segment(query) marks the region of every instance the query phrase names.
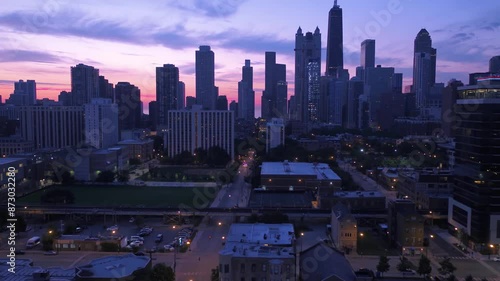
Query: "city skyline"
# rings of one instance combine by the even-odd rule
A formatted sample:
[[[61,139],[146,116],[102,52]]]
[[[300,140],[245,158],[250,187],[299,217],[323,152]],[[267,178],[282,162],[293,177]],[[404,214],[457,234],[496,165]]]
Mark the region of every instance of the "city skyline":
[[[277,61],[287,65],[288,99],[294,92],[294,43],[296,30],[299,26],[304,30],[313,30],[318,26],[322,34],[322,65],[325,65],[328,17],[328,11],[333,7],[334,1],[318,1],[314,7],[303,1],[292,1],[285,6],[260,0],[240,1],[214,1],[210,3],[194,0],[179,4],[174,1],[150,2],[146,5],[113,1],[103,4],[91,1],[79,5],[65,1],[52,0],[47,2],[23,1],[24,5],[11,1],[6,2],[0,15],[1,61],[3,66],[0,72],[0,93],[5,101],[14,90],[14,82],[21,80],[35,80],[37,84],[37,97],[56,99],[60,91],[71,91],[70,67],[82,63],[95,67],[113,84],[126,81],[139,87],[146,112],[147,104],[155,98],[155,68],[167,64],[174,64],[179,67],[180,79],[186,83],[186,96],[195,96],[195,51],[202,45],[210,45],[215,54],[215,81],[221,95],[227,95],[228,101],[237,100],[238,83],[241,79],[241,65],[249,58],[254,68],[256,116],[260,116],[260,97],[264,88],[264,60],[266,51],[277,52]],[[362,7],[348,1],[337,1],[343,12],[344,64],[352,77],[355,73],[355,67],[359,65],[361,42],[366,39],[376,39],[376,63],[404,74],[404,85],[412,84],[413,40],[421,28],[427,28],[437,51],[437,82],[448,82],[452,77],[467,82],[468,73],[487,71],[489,58],[500,53],[500,39],[496,37],[500,23],[494,16],[500,11],[500,3],[488,1],[472,6],[466,1],[442,1],[438,3],[427,1],[392,0],[365,2]],[[272,14],[264,11],[280,11]],[[108,13],[111,9],[117,13]]]

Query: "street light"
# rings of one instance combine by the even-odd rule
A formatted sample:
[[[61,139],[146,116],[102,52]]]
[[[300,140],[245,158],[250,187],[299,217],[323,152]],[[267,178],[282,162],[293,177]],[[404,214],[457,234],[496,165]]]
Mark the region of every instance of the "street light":
[[[491,244],[488,246],[490,247],[490,251],[488,253],[488,259],[490,259],[491,254],[494,250],[494,246],[495,245]]]

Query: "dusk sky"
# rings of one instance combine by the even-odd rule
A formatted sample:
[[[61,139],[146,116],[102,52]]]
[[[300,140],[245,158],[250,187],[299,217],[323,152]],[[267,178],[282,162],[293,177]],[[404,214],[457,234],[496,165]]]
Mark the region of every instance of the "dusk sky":
[[[237,84],[241,77],[241,69],[245,59],[250,59],[254,67],[256,99],[256,116],[260,116],[260,101],[264,82],[264,51],[277,51],[277,62],[287,64],[288,96],[293,94],[294,42],[296,30],[300,25],[303,32],[312,31],[318,26],[321,32],[323,51],[321,70],[324,74],[328,13],[334,0],[270,0],[222,0],[208,1],[198,0],[110,1],[28,0],[3,0],[0,12],[0,94],[4,100],[12,93],[14,80],[36,79],[38,98],[48,97],[55,100],[61,90],[70,90],[70,67],[82,63],[96,67],[112,83],[127,81],[139,86],[146,113],[148,102],[155,99],[155,67],[165,64],[175,64],[180,70],[180,79],[186,83],[186,96],[194,96],[195,88],[194,66],[195,52],[200,45],[210,45],[215,53],[216,81],[220,95],[227,95],[229,101],[237,99]],[[500,0],[489,0],[480,2],[460,0],[338,0],[343,11],[344,27],[344,62],[352,77],[359,62],[360,43],[365,39],[376,39],[376,64],[395,67],[397,72],[403,72],[405,85],[411,84],[413,40],[421,28],[428,29],[437,52],[437,82],[448,82],[452,77],[467,83],[469,72],[487,71],[489,58],[500,54]]]

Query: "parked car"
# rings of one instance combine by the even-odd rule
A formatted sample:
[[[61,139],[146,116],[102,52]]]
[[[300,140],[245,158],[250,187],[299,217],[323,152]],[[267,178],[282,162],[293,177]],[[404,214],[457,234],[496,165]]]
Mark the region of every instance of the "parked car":
[[[143,256],[147,255],[143,252],[137,252],[135,253],[134,254],[134,255],[139,256]]]
[[[163,238],[163,234],[157,234],[155,241],[155,243],[159,243],[162,242]]]
[[[48,251],[44,252],[44,255],[57,255],[57,252],[55,251]]]
[[[116,225],[112,226],[111,226],[107,228],[107,231],[111,231],[115,230],[115,231],[119,229],[120,228]]]
[[[173,251],[176,249],[170,244],[166,244],[168,245],[164,245],[165,252],[166,251]]]
[[[493,260],[494,261],[500,261],[500,256],[496,256],[498,257],[494,257]]]
[[[135,241],[137,240],[144,241],[144,238],[140,236],[131,236],[130,239],[130,241]]]
[[[144,242],[139,240],[135,240],[137,241],[131,241],[129,245],[131,245],[133,247],[139,247],[144,244]]]

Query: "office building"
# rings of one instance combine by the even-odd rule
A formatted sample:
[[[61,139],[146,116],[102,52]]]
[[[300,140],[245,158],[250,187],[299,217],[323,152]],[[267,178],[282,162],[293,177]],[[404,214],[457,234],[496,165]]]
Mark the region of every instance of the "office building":
[[[237,117],[249,121],[253,121],[255,118],[255,92],[253,88],[253,68],[251,64],[250,60],[245,60],[245,64],[242,68],[242,80],[238,84],[238,113]]]
[[[353,77],[348,83],[347,104],[347,128],[352,129],[357,129],[359,122],[360,98],[363,94],[364,88],[364,84],[361,79],[357,77]]]
[[[33,142],[29,141],[26,141],[19,136],[11,136],[7,137],[0,137],[0,157],[7,157],[11,155],[22,153],[33,152],[34,148]]]
[[[317,197],[317,199],[321,199],[321,196],[326,197],[331,197],[335,189],[339,188],[341,181],[339,176],[329,168],[328,164],[320,163],[290,162],[286,160],[283,162],[263,162],[261,170],[261,182],[263,190],[276,191],[313,191]]]
[[[321,34],[318,26],[313,33],[308,31],[304,36],[300,27],[299,27],[295,36],[295,91],[294,95],[296,99],[296,107],[297,116],[293,116],[294,120],[306,122],[313,121],[319,121],[320,93],[321,61]]]
[[[500,165],[500,148],[498,144],[500,113],[498,106],[500,102],[500,79],[496,77],[479,79],[477,85],[458,87],[458,97],[456,101],[455,110],[457,117],[457,126],[455,138],[456,145],[455,150],[455,171],[453,195],[449,203],[448,222],[471,237],[480,248],[482,243],[495,245],[500,244],[500,206],[499,204],[500,192],[498,188],[500,182],[500,177],[498,173]]]
[[[111,99],[96,98],[91,100],[91,103],[84,105],[85,121],[85,139],[86,143],[97,149],[107,148],[116,144],[119,140],[119,109],[117,104],[112,103]]]
[[[179,81],[178,86],[177,107],[178,108],[176,109],[181,110],[185,108],[185,83],[181,81]]]
[[[427,29],[421,29],[414,40],[414,52],[413,75],[413,90],[416,94],[416,108],[419,110],[427,106],[427,101],[430,89],[435,84],[436,68],[436,49],[432,47],[432,41]]]
[[[489,72],[491,73],[500,74],[500,56],[493,56],[489,61]]]
[[[219,272],[220,280],[281,280],[279,281],[292,280],[295,278],[295,268],[296,260],[294,246],[295,239],[294,228],[292,224],[232,224],[225,242],[223,249],[219,251]]]
[[[62,148],[70,146],[81,145],[84,140],[84,110],[82,106],[22,106],[20,109],[21,135],[25,140],[33,142],[35,149],[54,148]]]
[[[334,5],[329,11],[328,28],[327,43],[326,66],[326,70],[325,75],[337,77],[339,72],[344,69],[343,58],[343,27],[342,10],[335,0]]]
[[[443,133],[445,137],[450,137],[454,136],[454,131],[456,124],[457,119],[455,112],[455,108],[454,106],[458,97],[458,87],[464,86],[463,82],[453,79],[448,82],[446,87],[444,88],[442,97],[441,122],[441,126]]]
[[[235,101],[233,99],[229,105],[229,110],[234,112],[234,116],[237,116],[239,113],[239,104]]]
[[[365,74],[365,85],[364,92],[367,96],[369,100],[370,122],[370,126],[373,128],[379,129],[380,123],[380,118],[384,94],[393,92],[393,85],[394,67],[382,67],[378,65],[374,68],[367,68]]]
[[[371,39],[365,39],[361,44],[361,55],[360,60],[361,58],[360,64],[363,69],[376,67],[375,66],[375,40]]]
[[[172,64],[165,64],[161,67],[156,67],[156,91],[157,113],[157,126],[165,126],[167,123],[167,114],[169,110],[177,110],[178,106],[178,97],[179,75],[179,69]]]
[[[149,114],[149,124],[150,128],[154,131],[156,130],[156,123],[158,119],[157,116],[158,112],[157,103],[156,101],[151,101],[148,106]]]
[[[78,161],[71,163],[69,163],[74,173],[75,180],[82,181],[95,181],[99,176],[99,174],[105,171],[116,173],[117,172],[123,171],[128,169],[128,164],[129,160],[132,156],[128,148],[123,146],[116,146],[112,147],[99,149],[91,149],[87,148],[77,149],[73,157],[77,157]]]
[[[192,106],[196,104],[196,98],[191,96],[187,96],[186,99],[186,105],[185,109],[191,109],[192,107]]]
[[[114,94],[114,85],[107,80],[104,76],[99,76],[99,94],[101,98],[104,98],[111,99],[115,104],[116,102]]]
[[[141,121],[142,115],[141,94],[140,89],[136,86],[127,82],[118,82],[115,87],[115,100],[118,107],[119,113],[119,130],[129,130],[142,127]]]
[[[232,160],[234,157],[234,112],[230,111],[202,110],[201,106],[193,106],[192,110],[174,110],[168,112],[166,142],[166,150],[169,158],[187,150],[194,154],[197,148],[202,148],[208,151],[210,147],[218,146],[226,151]]]
[[[220,95],[222,96],[218,96],[217,99],[216,110],[228,110],[228,101],[226,96],[224,95]]]
[[[36,82],[33,80],[28,80],[26,81],[20,80],[14,83],[14,91],[6,101],[6,104],[9,104],[17,106],[25,106],[34,105],[36,102]]]
[[[196,53],[196,98],[197,104],[202,105],[203,109],[213,110],[216,108],[217,92],[215,85],[215,76],[214,53],[209,46],[200,46]]]
[[[274,117],[282,118],[286,118],[287,112],[286,105],[287,107],[287,99],[286,65],[276,63],[276,52],[265,52],[265,88],[262,95],[261,112],[262,118],[269,120]]]
[[[71,106],[79,106],[90,103],[91,99],[100,97],[99,88],[99,70],[93,67],[82,64],[79,64],[71,68]]]
[[[280,145],[285,145],[285,124],[283,119],[277,118],[272,118],[270,122],[267,123],[266,130],[266,152],[269,152],[271,149],[276,147]]]

